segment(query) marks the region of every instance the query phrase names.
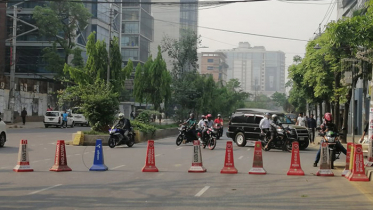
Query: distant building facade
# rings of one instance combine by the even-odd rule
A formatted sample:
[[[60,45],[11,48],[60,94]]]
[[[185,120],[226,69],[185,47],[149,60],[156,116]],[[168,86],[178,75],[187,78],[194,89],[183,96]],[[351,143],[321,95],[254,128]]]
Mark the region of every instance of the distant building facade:
[[[227,80],[234,78],[240,81],[242,90],[246,92],[259,94],[260,93],[269,96],[276,92],[285,93],[285,53],[281,51],[268,51],[262,46],[251,47],[248,42],[240,42],[238,48],[227,50],[220,50],[217,52],[222,52],[227,56],[226,61],[228,65],[227,76]]]
[[[360,9],[362,9],[367,1],[368,0],[340,0],[342,1],[337,1],[337,19],[339,19],[346,16],[346,17],[350,17],[352,16],[354,11]]]
[[[201,75],[212,75],[215,82],[219,82],[225,85],[227,81],[227,70],[228,66],[226,63],[226,56],[224,53],[220,52],[202,52],[200,58],[200,67],[199,67]]]

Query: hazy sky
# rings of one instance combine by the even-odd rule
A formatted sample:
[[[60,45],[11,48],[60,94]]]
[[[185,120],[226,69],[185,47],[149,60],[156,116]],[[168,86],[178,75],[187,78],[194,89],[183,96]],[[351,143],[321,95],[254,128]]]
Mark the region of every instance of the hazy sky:
[[[308,40],[313,37],[325,15],[331,3],[331,9],[337,0],[326,0],[322,1],[308,1],[288,3],[276,1],[239,3],[208,9],[199,9],[199,26],[200,26],[251,33],[276,36]],[[292,64],[292,59],[294,55],[304,55],[307,42],[303,41],[294,41],[261,37],[248,35],[230,33],[206,29],[202,28],[198,28],[198,32],[202,37],[202,46],[208,47],[207,49],[203,48],[199,50],[200,52],[213,51],[220,49],[231,49],[237,47],[239,42],[248,42],[253,46],[264,46],[267,50],[282,51],[286,53],[286,68]],[[337,6],[335,5],[332,13],[325,18],[322,25],[323,30],[327,20],[335,20],[337,16]]]

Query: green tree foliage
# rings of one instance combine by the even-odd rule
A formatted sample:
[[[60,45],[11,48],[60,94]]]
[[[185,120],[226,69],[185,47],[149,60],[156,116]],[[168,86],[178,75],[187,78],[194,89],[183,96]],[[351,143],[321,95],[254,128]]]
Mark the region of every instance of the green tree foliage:
[[[68,61],[68,56],[73,53],[73,49],[75,46],[75,39],[77,35],[76,30],[77,32],[78,28],[82,29],[86,27],[91,14],[85,7],[82,2],[72,2],[65,0],[61,1],[53,1],[48,3],[43,6],[36,6],[33,12],[33,18],[36,22],[37,27],[38,26],[40,35],[47,37],[55,43],[58,44],[57,49],[55,46],[46,51],[45,52],[45,56],[48,57],[55,56],[58,48],[63,48],[64,57],[64,62],[67,63]],[[64,66],[59,65],[54,68],[60,67],[61,69],[54,70],[61,72],[63,67]],[[54,62],[49,64],[53,67]],[[52,61],[54,60],[47,59],[47,61]]]
[[[284,109],[285,110],[284,106],[285,107],[287,100],[286,94],[284,93],[274,92],[276,93],[272,94],[271,98],[274,102],[276,106],[281,107],[283,107]]]

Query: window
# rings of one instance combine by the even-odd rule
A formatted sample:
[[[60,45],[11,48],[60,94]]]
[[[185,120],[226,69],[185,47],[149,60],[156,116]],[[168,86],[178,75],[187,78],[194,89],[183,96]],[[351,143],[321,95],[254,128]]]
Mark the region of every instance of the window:
[[[139,33],[139,23],[137,22],[126,22],[122,24],[122,33],[135,34]]]
[[[213,70],[215,68],[212,66],[207,66],[207,70]]]
[[[138,36],[122,36],[121,45],[123,47],[138,47],[139,45]]]
[[[128,20],[126,21],[130,20],[134,21],[139,20],[139,10],[137,9],[125,9],[123,10],[123,14],[122,16],[123,20]]]
[[[207,59],[208,63],[213,63],[215,61],[212,59],[208,59],[208,61]]]
[[[138,60],[138,50],[136,49],[124,49],[122,55],[123,55],[123,59],[126,61],[130,60],[128,59],[134,60]]]

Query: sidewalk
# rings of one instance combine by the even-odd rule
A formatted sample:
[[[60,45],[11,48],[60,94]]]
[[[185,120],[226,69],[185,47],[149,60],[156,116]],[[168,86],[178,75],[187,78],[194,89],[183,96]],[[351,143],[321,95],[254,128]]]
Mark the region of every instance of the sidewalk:
[[[26,123],[24,126],[22,122],[18,123],[14,123],[12,124],[10,123],[6,123],[6,129],[25,129],[40,128],[44,128],[44,123],[42,122],[26,122]]]

